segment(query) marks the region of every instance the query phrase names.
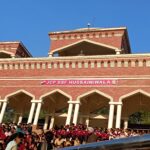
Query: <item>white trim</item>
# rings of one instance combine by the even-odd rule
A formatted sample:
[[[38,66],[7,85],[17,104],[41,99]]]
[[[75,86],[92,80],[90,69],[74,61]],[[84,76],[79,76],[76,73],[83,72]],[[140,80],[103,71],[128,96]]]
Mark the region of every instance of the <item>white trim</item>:
[[[114,28],[116,27],[112,28],[98,28],[94,27],[96,28],[82,28],[69,31],[70,30],[64,31],[50,32],[49,31],[49,35],[52,34],[52,35],[56,34],[65,33],[75,33],[82,32],[86,32],[89,31],[87,32],[98,31],[103,31],[116,30],[125,30],[128,28],[124,27],[118,27]]]
[[[145,80],[150,80],[150,76],[148,75],[138,75],[138,78],[137,76],[136,78],[137,75],[132,75],[135,76],[135,77],[133,77],[129,75],[127,76],[129,77],[124,77],[124,75],[119,75],[121,76],[114,76],[116,77],[108,76],[104,76],[106,77],[102,76],[101,77],[99,76],[87,76],[89,77],[85,76],[64,76],[66,77],[59,76],[56,78],[56,76],[44,76],[45,78],[42,77],[42,79],[40,75],[38,79],[38,77],[37,75],[35,79],[35,76],[25,77],[16,77],[18,78],[14,77],[0,77],[0,80],[17,80],[15,81],[20,80],[40,80],[38,81],[45,80],[53,79],[57,80],[55,79],[63,80],[76,79],[80,80],[81,78],[81,80],[84,79],[103,79],[101,80],[105,79],[120,80],[127,80],[125,79],[130,80],[136,79]]]
[[[106,59],[104,60],[110,59],[114,59],[112,58],[118,59],[116,58],[126,59],[128,60],[132,58],[135,59],[133,58],[139,59],[140,56],[140,59],[144,58],[145,60],[145,56],[147,60],[150,56],[150,53],[140,53],[142,54],[138,53],[140,54],[127,54],[115,55],[117,54],[111,55],[100,55],[84,56],[73,56],[57,57],[32,57],[22,58],[24,57],[20,58],[13,58],[15,59],[10,58],[0,59],[0,62],[18,62],[22,63],[20,61],[30,62],[30,64],[32,60],[33,61],[37,61],[41,62],[42,60],[42,62],[53,61],[64,61],[69,60],[67,61],[74,60],[81,60],[85,59],[83,60],[87,59],[85,60],[90,59],[94,60],[97,59]],[[36,63],[34,62],[32,62],[32,63]]]
[[[122,105],[122,102],[109,102],[110,106],[111,104],[114,105]]]
[[[52,50],[49,54],[49,55],[53,55],[54,52],[58,51],[62,51],[62,50],[70,47],[78,44],[83,42],[87,42],[93,44],[104,47],[114,50],[119,49],[116,47],[108,45],[98,42],[96,42],[91,40],[85,39],[81,39],[83,40],[80,40],[71,44],[65,46]]]
[[[42,103],[42,100],[31,100],[31,103]]]
[[[136,90],[127,94],[124,95],[119,98],[119,102],[123,102],[121,101],[125,98],[127,98],[138,93],[140,93],[146,96],[150,97],[150,93],[148,93],[142,90],[143,89],[140,89]]]
[[[80,101],[68,101],[68,104],[71,104],[69,103],[74,104],[80,104]]]
[[[35,96],[23,89],[21,89],[17,91],[9,94],[5,96],[5,99],[8,100],[8,98],[19,93],[23,93],[31,97],[33,98],[31,99],[35,99]]]
[[[67,99],[68,97],[70,101],[72,101],[72,97],[66,93],[59,89],[56,89],[52,91],[47,93],[40,96],[40,99],[43,100],[43,98],[47,96],[57,92],[67,97]]]
[[[91,91],[90,91],[80,95],[80,96],[77,97],[77,101],[80,101],[81,98],[91,94],[94,93],[96,93],[109,99],[110,99],[110,102],[113,102],[113,98],[107,94],[100,91],[96,89]]]
[[[6,99],[2,100],[0,100],[0,102],[8,102],[8,100]]]
[[[12,57],[16,56],[15,55],[15,54],[4,50],[0,50],[0,53],[3,53],[11,56]]]

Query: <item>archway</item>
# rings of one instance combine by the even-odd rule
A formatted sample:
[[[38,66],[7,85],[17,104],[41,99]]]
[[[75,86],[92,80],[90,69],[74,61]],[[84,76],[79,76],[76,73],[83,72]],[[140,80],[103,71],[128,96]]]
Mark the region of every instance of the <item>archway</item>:
[[[47,129],[49,125],[49,128],[51,128],[55,125],[59,126],[61,125],[65,125],[67,115],[68,107],[68,101],[72,100],[71,96],[62,91],[58,89],[55,90],[50,92],[49,92],[41,96],[41,98],[40,98],[43,102],[43,103],[40,116],[41,119],[45,117],[45,122],[44,129]]]
[[[148,93],[142,90],[137,90],[133,92],[132,92],[121,97],[120,100],[121,101],[123,102],[122,115],[122,127],[124,126],[125,128],[129,127],[133,127],[138,128],[144,126],[143,124],[147,124],[148,123],[150,124],[150,120],[149,122],[146,122],[146,115],[145,117],[140,115],[145,114],[150,114],[150,93]],[[137,121],[135,120],[132,119],[137,119]],[[123,122],[124,120],[124,124],[123,126]],[[128,125],[129,122],[130,123],[129,126]],[[127,120],[128,122],[127,124]],[[141,118],[138,118],[139,117]]]
[[[92,126],[107,127],[108,122],[109,108],[109,102],[112,101],[112,97],[100,91],[96,90],[92,90],[92,91],[86,93],[78,97],[78,99],[81,103],[80,110],[79,114],[80,113],[78,121],[80,123],[84,123],[88,126]]]
[[[22,122],[25,123],[27,122],[28,115],[30,110],[31,104],[31,100],[35,98],[35,96],[28,92],[24,90],[18,90],[18,91],[11,93],[5,96],[6,102],[7,100],[7,105],[6,112],[4,118],[5,121],[11,121],[15,123],[19,123],[18,124]]]

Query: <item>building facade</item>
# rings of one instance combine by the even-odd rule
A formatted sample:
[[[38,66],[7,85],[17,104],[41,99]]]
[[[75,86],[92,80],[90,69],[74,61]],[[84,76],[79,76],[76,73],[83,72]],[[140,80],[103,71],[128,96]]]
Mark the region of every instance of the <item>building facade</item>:
[[[126,27],[121,27],[117,28],[85,28],[71,31],[53,32],[49,33],[51,44],[48,57],[34,58],[21,42],[0,42],[0,123],[2,123],[7,107],[14,109],[14,115],[13,122],[20,124],[25,114],[28,114],[28,118],[27,123],[31,123],[36,126],[38,125],[39,116],[41,111],[43,112],[45,118],[44,129],[52,128],[55,125],[75,123],[73,124],[83,123],[89,126],[101,126],[110,128],[114,127],[118,128],[122,127],[127,128],[128,124],[128,120],[130,115],[141,110],[150,112],[150,53],[146,54],[131,54],[130,44]],[[106,111],[104,114],[101,110]]]

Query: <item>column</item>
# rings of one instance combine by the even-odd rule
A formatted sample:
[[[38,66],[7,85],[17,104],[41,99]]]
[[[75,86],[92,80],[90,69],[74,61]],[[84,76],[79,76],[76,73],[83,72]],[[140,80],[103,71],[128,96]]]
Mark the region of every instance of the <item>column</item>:
[[[18,120],[18,124],[17,122],[18,126],[22,121],[23,117],[23,114],[20,114]]]
[[[7,101],[3,102],[3,103],[0,115],[0,123],[2,123],[3,118],[7,105]]]
[[[0,107],[1,109],[2,102],[0,102]]]
[[[120,55],[121,54],[121,50],[120,49],[116,49],[115,51],[117,55]]]
[[[122,108],[122,104],[118,104],[117,106],[117,110],[116,121],[116,128],[120,128],[121,122],[121,116]]]
[[[127,129],[128,127],[128,118],[125,118],[124,121],[124,129]]]
[[[66,121],[66,125],[70,125],[71,117],[72,116],[73,104],[72,102],[68,102],[69,104],[67,117]]]
[[[51,116],[51,119],[49,129],[52,129],[54,125],[55,117],[53,116],[55,115]]]
[[[29,115],[27,123],[30,124],[28,123],[32,123],[32,121],[35,109],[36,103],[34,102],[32,102]]]
[[[76,126],[77,123],[79,111],[80,103],[79,102],[75,104],[75,109],[73,118],[73,122]]]
[[[40,102],[38,102],[36,111],[34,120],[33,125],[37,125],[38,121],[41,108],[42,103]]]
[[[114,111],[114,104],[110,103],[108,104],[110,104],[109,113],[108,123],[108,127],[109,129],[113,127],[113,123]]]
[[[88,127],[89,125],[89,120],[90,122],[89,117],[87,117],[85,121],[86,126]]]
[[[47,130],[48,126],[49,119],[49,115],[46,115],[45,120],[44,126],[43,129],[46,130]]]
[[[16,123],[17,121],[17,116],[18,118],[17,114],[14,114],[13,123]]]

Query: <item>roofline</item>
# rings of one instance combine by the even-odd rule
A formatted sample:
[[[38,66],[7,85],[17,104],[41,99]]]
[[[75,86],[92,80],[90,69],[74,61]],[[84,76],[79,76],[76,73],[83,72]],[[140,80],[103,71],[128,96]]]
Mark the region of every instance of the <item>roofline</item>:
[[[26,47],[24,45],[22,42],[23,41],[2,41],[4,42],[0,42],[0,44],[9,44],[13,43],[20,44],[25,50],[30,57],[33,57]]]
[[[81,27],[81,30],[77,29],[78,30],[73,30],[61,31],[55,32],[51,32],[47,33],[50,35],[51,34],[56,34],[69,33],[80,33],[85,32],[89,31],[87,32],[100,31],[105,31],[118,30],[125,30],[128,28],[126,27],[115,27],[117,28],[113,27],[115,28],[87,28],[87,31],[86,29],[84,30],[83,31]]]
[[[23,47],[30,57],[34,57],[32,55],[24,45],[20,40],[19,44]]]
[[[10,58],[0,59],[0,62],[11,61],[40,61],[59,60],[57,61],[62,60],[81,60],[85,59],[83,60],[88,59],[114,59],[114,60],[118,58],[125,58],[127,59],[140,57],[140,58],[144,57],[148,57],[148,58],[150,57],[150,53],[143,53],[141,54],[128,54],[112,55],[100,55],[84,56],[74,56],[58,57],[32,57],[22,58],[24,57],[20,58],[12,58],[14,59]]]

